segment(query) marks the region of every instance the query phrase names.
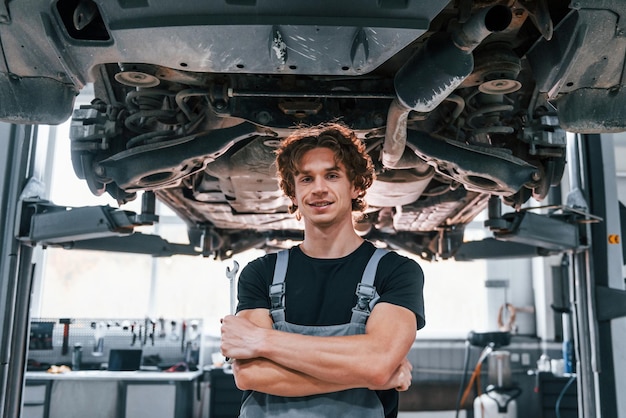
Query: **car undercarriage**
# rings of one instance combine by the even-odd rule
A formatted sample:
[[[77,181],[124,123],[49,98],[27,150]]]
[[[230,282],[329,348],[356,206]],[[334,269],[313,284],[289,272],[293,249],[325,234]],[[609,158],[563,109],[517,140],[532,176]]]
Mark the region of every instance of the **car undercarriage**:
[[[134,199],[139,191],[152,193],[187,224],[190,240],[221,259],[251,248],[271,248],[302,238],[303,226],[287,210],[289,202],[277,185],[273,154],[282,139],[298,127],[338,120],[356,131],[375,163],[376,179],[366,196],[368,210],[355,226],[361,235],[430,259],[452,258],[463,241],[465,227],[495,199],[518,211],[531,198],[541,202],[561,180],[566,162],[566,132],[591,133],[625,131],[624,61],[626,46],[626,5],[619,1],[475,0],[379,0],[375,2],[317,2],[306,5],[287,1],[226,0],[205,2],[60,0],[52,2],[30,1],[6,3],[0,30],[5,63],[0,70],[0,119],[14,123],[60,123],[71,117],[71,157],[75,172],[96,196],[107,192],[121,204]],[[74,96],[88,83],[94,84],[95,99],[89,104],[73,110]]]

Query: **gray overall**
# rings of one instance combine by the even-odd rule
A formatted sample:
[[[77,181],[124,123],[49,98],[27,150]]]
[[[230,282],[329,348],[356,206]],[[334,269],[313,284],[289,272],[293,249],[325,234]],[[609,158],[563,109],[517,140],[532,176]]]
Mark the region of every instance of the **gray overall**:
[[[242,403],[240,418],[277,417],[293,418],[304,417],[326,417],[377,418],[384,417],[383,407],[375,392],[364,388],[357,388],[332,393],[300,397],[280,397],[253,391]],[[339,336],[361,334],[365,333],[365,325],[372,308],[379,298],[373,285],[379,260],[388,252],[382,249],[377,249],[369,260],[356,291],[358,298],[356,306],[352,310],[351,321],[347,324],[328,326],[306,326],[289,323],[285,321],[285,281],[289,252],[285,250],[279,252],[274,273],[273,282],[270,288],[271,308],[270,313],[274,322],[273,329],[306,335],[327,336]]]

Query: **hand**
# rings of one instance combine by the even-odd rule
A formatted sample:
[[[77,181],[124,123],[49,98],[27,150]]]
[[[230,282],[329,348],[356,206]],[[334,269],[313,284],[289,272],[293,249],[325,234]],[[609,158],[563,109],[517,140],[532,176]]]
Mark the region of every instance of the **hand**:
[[[263,340],[265,329],[257,326],[249,320],[237,316],[229,315],[221,319],[221,352],[225,357],[233,359],[247,359],[259,357],[258,350]]]
[[[395,389],[398,391],[407,391],[411,384],[412,380],[412,376],[411,372],[413,368],[412,364],[405,358],[396,369],[389,380],[383,385],[379,387],[369,387],[369,389],[374,390],[382,390]]]

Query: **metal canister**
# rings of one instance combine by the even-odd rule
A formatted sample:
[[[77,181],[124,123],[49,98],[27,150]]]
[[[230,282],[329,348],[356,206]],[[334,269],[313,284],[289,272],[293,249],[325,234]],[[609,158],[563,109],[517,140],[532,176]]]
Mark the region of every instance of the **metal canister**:
[[[488,358],[488,372],[489,384],[499,388],[509,388],[512,384],[512,373],[510,361],[510,352],[503,350],[499,351],[495,351],[490,354]]]

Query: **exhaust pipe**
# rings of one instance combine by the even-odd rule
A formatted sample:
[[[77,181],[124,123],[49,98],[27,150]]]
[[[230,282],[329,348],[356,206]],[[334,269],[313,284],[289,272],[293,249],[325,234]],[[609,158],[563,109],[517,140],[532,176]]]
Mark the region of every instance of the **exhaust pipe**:
[[[388,111],[386,134],[383,146],[382,162],[385,167],[396,168],[405,149],[408,114],[412,111],[427,113],[433,110],[443,101],[470,75],[474,68],[473,50],[491,33],[502,31],[511,23],[512,15],[508,6],[496,5],[474,15],[456,31],[451,33],[433,35],[418,52],[411,57],[400,69],[396,75],[394,81],[396,96]]]

